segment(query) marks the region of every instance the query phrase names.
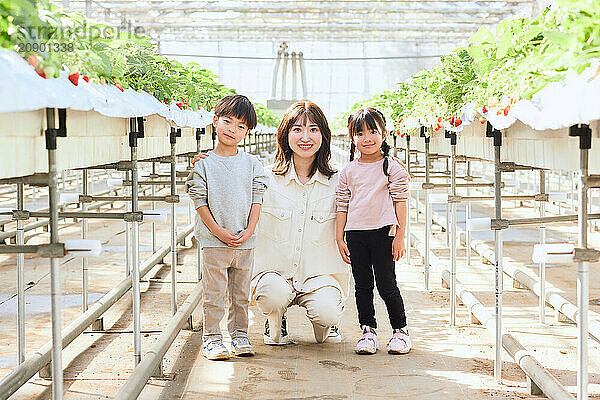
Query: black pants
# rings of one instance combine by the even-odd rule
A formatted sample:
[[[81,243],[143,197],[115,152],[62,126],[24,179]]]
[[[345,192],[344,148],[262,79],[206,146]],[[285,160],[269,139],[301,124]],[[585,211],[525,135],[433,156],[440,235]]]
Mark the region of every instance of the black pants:
[[[392,329],[401,329],[407,325],[404,304],[396,282],[395,267],[392,252],[392,245],[393,237],[388,235],[390,226],[374,230],[352,231],[346,231],[346,239],[349,250],[353,276],[355,281],[355,296],[358,312],[359,323],[373,328],[377,327],[373,300],[374,292],[374,280],[377,285],[377,289],[386,306]]]

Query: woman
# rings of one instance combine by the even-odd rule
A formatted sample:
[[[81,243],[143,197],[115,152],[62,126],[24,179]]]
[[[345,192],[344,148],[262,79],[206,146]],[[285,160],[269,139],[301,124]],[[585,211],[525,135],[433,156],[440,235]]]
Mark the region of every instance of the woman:
[[[266,344],[281,345],[290,343],[285,316],[286,309],[293,305],[304,307],[307,315],[313,326],[314,335],[317,342],[331,341],[338,342],[342,340],[336,326],[340,321],[348,291],[349,270],[338,255],[335,239],[335,191],[338,181],[338,173],[329,165],[331,154],[331,132],[322,110],[313,102],[297,102],[290,107],[283,117],[277,132],[277,150],[268,188],[264,195],[258,228],[253,278],[251,284],[251,304],[256,304],[260,311],[267,316],[264,338]],[[197,155],[195,160],[206,155]]]

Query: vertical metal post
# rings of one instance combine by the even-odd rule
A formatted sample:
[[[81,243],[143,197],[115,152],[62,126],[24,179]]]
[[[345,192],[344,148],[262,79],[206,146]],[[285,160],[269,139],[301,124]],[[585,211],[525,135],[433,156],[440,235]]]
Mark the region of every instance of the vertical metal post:
[[[24,253],[17,253],[17,330],[18,352],[18,363],[20,364],[25,361],[25,302],[24,293],[25,289],[24,274]],[[24,245],[24,221],[17,218],[16,245]],[[17,210],[21,212],[24,208],[24,188],[23,183],[17,183]]]
[[[125,245],[126,259],[126,276],[131,276],[132,262],[131,241],[132,243],[131,234],[132,234],[131,229],[131,224],[125,221],[126,247]],[[129,194],[130,196],[132,193],[132,189],[128,189],[125,185],[124,191],[125,195]],[[131,208],[131,203],[127,201],[126,206],[126,211],[128,212],[132,211]],[[129,181],[130,175],[129,171],[125,171],[125,179]]]
[[[456,242],[457,222],[456,203],[453,201],[450,205],[450,222],[448,231],[450,235],[451,270],[450,301],[450,306],[451,310],[450,321],[451,325],[456,325],[456,248],[457,244]],[[456,134],[453,134],[451,149],[451,190],[452,196],[456,196],[456,168],[457,164],[456,159]]]
[[[272,82],[272,86],[271,97],[272,99],[276,99],[276,87],[278,74],[279,66],[281,61],[281,57],[283,53],[283,49],[280,49],[277,54],[277,56],[274,67]]]
[[[177,203],[171,203],[171,307],[173,316],[177,311],[176,284],[177,256],[177,244],[176,240],[177,234],[177,213],[176,211]],[[170,189],[171,195],[176,195],[176,138],[175,133],[171,132],[171,176]]]
[[[465,239],[466,243],[466,261],[467,265],[471,266],[471,245],[470,247],[471,239],[471,231],[466,228],[466,235]],[[472,217],[472,209],[471,202],[466,202],[466,220],[471,219]],[[471,175],[471,161],[467,161],[467,166],[466,175],[470,177]],[[471,188],[467,186],[466,191],[468,198],[471,194]]]
[[[287,76],[287,66],[289,58],[289,54],[286,50],[283,55],[284,56],[282,72],[282,76],[281,95],[281,99],[284,100],[286,99],[286,88],[287,80],[286,82]]]
[[[152,252],[155,253],[156,251],[156,224],[153,220],[152,225]],[[152,167],[151,182],[153,182],[156,174],[156,163],[152,161]],[[151,195],[154,197],[156,194],[156,187],[153,183],[151,186]],[[151,204],[152,210],[156,210],[156,202],[152,200]]]
[[[563,175],[562,171],[558,171],[558,188],[557,192],[561,192],[562,188],[562,175]],[[561,215],[562,213],[562,201],[558,201],[558,214]]]
[[[546,264],[542,262],[539,264],[540,280],[539,307],[539,322],[544,325],[545,322],[545,306],[546,302],[545,297]],[[540,169],[540,194],[546,193],[546,186],[545,171],[542,169]],[[542,223],[540,225],[540,242],[542,245],[546,243],[546,224]],[[539,204],[540,218],[545,218],[546,203],[543,201]]]
[[[52,353],[52,396],[53,400],[62,400],[63,396],[62,346],[61,323],[61,293],[59,261],[57,258],[50,258],[51,296]],[[50,244],[59,244],[58,227],[58,201],[57,178],[56,155],[56,145],[55,110],[52,108],[46,108],[47,120],[46,145],[48,152],[48,183],[50,235]]]
[[[406,261],[410,266],[411,258],[411,247],[410,240],[411,214],[412,192],[409,191],[409,196],[407,206],[406,236],[407,243],[406,246]],[[407,171],[410,177],[411,170],[410,159],[409,153],[410,155],[410,136],[406,134],[406,145],[405,160]]]
[[[196,239],[197,245],[197,279],[199,283],[202,278],[202,250],[201,243],[197,240]],[[197,153],[201,153],[201,139],[200,132],[196,132],[198,133],[196,137],[197,141]],[[194,208],[194,212],[198,212],[195,210]],[[193,204],[192,207],[193,209]]]
[[[431,207],[429,203],[429,189],[425,189],[425,243],[424,266],[424,280],[425,290],[429,290],[429,278],[430,262],[429,258],[430,244],[431,216]],[[428,185],[430,182],[430,165],[429,148],[430,138],[425,136],[425,170],[426,176],[425,181]]]
[[[297,89],[297,75],[296,60],[297,62],[296,52],[292,52],[291,56],[292,70],[292,82],[291,99],[295,101],[297,99],[296,95]]]
[[[503,276],[502,253],[503,249],[502,242],[502,232],[497,229],[494,232],[496,266],[495,271],[495,325],[496,329],[495,336],[495,349],[494,372],[494,379],[496,383],[501,384],[502,354],[502,304],[503,282]],[[494,180],[495,216],[496,220],[500,220],[502,216],[501,203],[501,181],[500,158],[500,152],[501,146],[494,138],[494,161],[495,165]],[[500,137],[501,133],[497,131],[496,135]]]
[[[139,265],[139,222],[135,221],[127,224],[131,226],[131,270],[133,305],[134,357],[134,365],[137,366],[141,361],[141,303]],[[138,172],[137,149],[137,132],[140,127],[136,127],[136,118],[130,118],[130,143],[132,167],[131,174],[131,210],[134,214],[139,211],[138,194]]]
[[[82,257],[82,312],[87,311],[88,307],[88,261],[86,257]],[[82,191],[83,195],[88,195],[88,170],[83,168],[82,173]],[[88,227],[88,222],[87,218],[82,218],[82,239],[87,239]],[[86,212],[89,206],[84,201],[81,205],[82,212]]]
[[[589,262],[579,262],[577,285],[577,299],[579,314],[578,329],[579,327],[578,348],[577,400],[588,400],[588,328],[589,284]],[[587,215],[588,189],[586,182],[588,175],[588,148],[580,148],[580,155],[579,199],[578,218],[578,226],[579,230],[578,245],[581,248],[587,248],[587,241],[588,219]]]
[[[307,88],[305,71],[305,67],[303,54],[301,51],[299,54],[299,62],[301,78],[302,88],[302,100],[306,100],[308,99],[307,92]]]

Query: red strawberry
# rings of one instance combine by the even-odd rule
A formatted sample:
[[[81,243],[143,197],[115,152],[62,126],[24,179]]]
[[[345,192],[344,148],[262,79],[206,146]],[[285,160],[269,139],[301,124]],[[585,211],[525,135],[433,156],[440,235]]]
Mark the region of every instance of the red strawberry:
[[[510,108],[510,106],[508,106],[504,109],[503,114],[504,112],[504,116],[507,116],[509,112]]]
[[[481,116],[479,120],[481,124],[485,124],[487,122],[486,118],[482,117]]]
[[[29,56],[28,61],[29,64],[35,68],[33,69],[37,68],[38,64],[38,59],[36,54],[33,54]]]
[[[484,114],[488,112],[488,110],[486,106],[483,106],[482,111]]]
[[[35,72],[40,76],[45,79],[47,78],[45,72],[43,68],[39,68],[41,69],[36,69]]]
[[[183,103],[181,102],[177,102],[176,105],[181,109],[183,109]]]
[[[454,126],[457,127],[461,125],[462,124],[462,120],[458,118],[456,118],[454,122]]]
[[[438,117],[437,121],[440,123],[441,123],[443,119],[441,118],[443,117]]]
[[[79,72],[75,72],[75,73],[69,75],[68,78],[71,82],[73,85],[78,86],[78,81],[80,76]]]
[[[123,92],[124,90],[121,83],[116,83],[115,86],[120,90]]]
[[[450,120],[449,118],[450,125],[454,125],[455,117],[453,116],[451,118],[450,116]]]
[[[88,76],[83,76],[83,80],[87,82],[88,84],[90,80]]]

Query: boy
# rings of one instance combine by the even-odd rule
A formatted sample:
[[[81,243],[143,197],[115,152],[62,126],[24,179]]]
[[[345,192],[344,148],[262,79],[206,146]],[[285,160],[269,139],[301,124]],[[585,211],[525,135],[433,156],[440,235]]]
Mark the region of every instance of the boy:
[[[203,355],[210,360],[223,360],[229,358],[229,353],[223,342],[219,324],[224,315],[225,297],[229,292],[229,306],[228,329],[232,339],[232,352],[238,356],[253,356],[254,352],[247,336],[249,291],[254,259],[255,236],[254,231],[258,222],[262,199],[268,183],[266,172],[257,158],[238,149],[238,145],[258,123],[253,105],[246,96],[232,95],[222,98],[215,107],[213,122],[219,142],[207,158],[198,161],[186,181],[187,190],[193,200],[198,213],[195,224],[195,235],[202,247],[203,255]]]

